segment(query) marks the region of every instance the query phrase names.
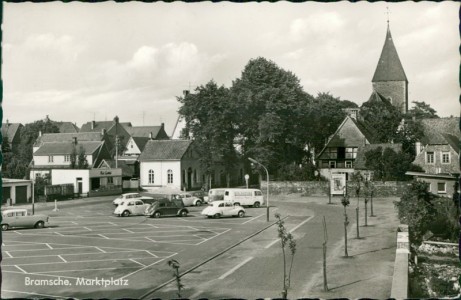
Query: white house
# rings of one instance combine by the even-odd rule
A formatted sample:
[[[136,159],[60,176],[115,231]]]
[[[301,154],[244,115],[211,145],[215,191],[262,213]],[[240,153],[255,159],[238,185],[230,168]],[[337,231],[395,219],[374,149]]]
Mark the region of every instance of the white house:
[[[149,140],[145,146],[143,151],[139,157],[140,165],[140,186],[147,189],[156,189],[164,187],[175,189],[185,189],[189,190],[201,188],[205,180],[205,176],[201,171],[197,153],[192,148],[193,141],[187,140]]]

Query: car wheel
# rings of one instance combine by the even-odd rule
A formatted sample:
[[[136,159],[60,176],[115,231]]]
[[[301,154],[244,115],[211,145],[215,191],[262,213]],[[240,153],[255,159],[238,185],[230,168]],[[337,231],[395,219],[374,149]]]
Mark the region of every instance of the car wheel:
[[[218,213],[217,213],[213,216],[215,219],[220,218],[220,214]]]
[[[9,228],[8,224],[2,224],[2,231],[7,231]]]
[[[255,202],[253,205],[253,207],[258,208],[260,207],[260,203],[259,202]]]
[[[187,211],[184,210],[180,212],[180,216],[183,217],[187,217]]]
[[[42,221],[40,221],[35,224],[35,228],[44,228],[44,222]]]
[[[196,201],[196,206],[201,206],[202,204],[203,203],[199,200]]]
[[[161,213],[157,211],[157,213],[156,211],[153,215],[154,218],[160,218],[161,214]]]
[[[241,218],[243,218],[245,216],[245,212],[243,211],[239,211],[238,213],[238,217]]]
[[[234,205],[239,206],[241,205],[239,204],[241,203],[237,202],[235,203],[234,204]]]
[[[130,212],[127,210],[125,210],[122,214],[123,217],[127,217],[130,216]]]

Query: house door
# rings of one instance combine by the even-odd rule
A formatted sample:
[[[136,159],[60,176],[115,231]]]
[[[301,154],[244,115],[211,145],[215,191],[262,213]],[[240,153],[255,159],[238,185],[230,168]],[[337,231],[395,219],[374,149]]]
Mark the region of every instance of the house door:
[[[191,190],[192,188],[192,169],[190,168],[188,168],[187,175],[187,190]]]
[[[79,195],[83,193],[83,187],[82,178],[78,177],[77,180],[77,191],[78,195]]]

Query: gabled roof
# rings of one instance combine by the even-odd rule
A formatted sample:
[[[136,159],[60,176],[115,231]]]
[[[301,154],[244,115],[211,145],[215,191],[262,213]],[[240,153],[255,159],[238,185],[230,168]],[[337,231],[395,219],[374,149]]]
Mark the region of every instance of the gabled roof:
[[[141,126],[125,127],[125,128],[129,134],[133,137],[150,137],[151,133],[153,139],[168,139],[168,136],[164,130],[164,128],[163,124],[160,126]]]
[[[70,122],[56,122],[56,126],[58,126],[60,134],[61,133],[75,133],[79,132],[79,129],[74,123]]]
[[[393,41],[389,27],[388,26],[385,42],[379,59],[378,64],[373,77],[372,82],[387,81],[403,81],[408,82],[408,81],[401,63],[396,49]]]
[[[450,134],[445,134],[443,135],[445,139],[448,143],[453,149],[458,155],[459,153],[459,149],[461,145],[460,144],[460,139]]]
[[[193,141],[187,140],[149,140],[139,158],[139,161],[148,161],[171,160],[180,160],[186,152]]]
[[[71,142],[49,142],[44,144],[32,155],[37,156],[62,155],[70,155],[74,148],[74,144]],[[78,142],[76,146],[77,153],[82,145],[86,155],[91,155],[99,149],[104,142],[98,141],[86,141],[82,142]]]
[[[319,157],[321,156],[326,148],[347,147],[357,147],[364,144],[373,143],[373,136],[370,130],[361,122],[350,117],[351,116],[346,116],[342,123],[338,127],[335,133],[331,136],[325,146],[320,152],[318,156]],[[357,130],[343,130],[344,126],[348,123],[353,124]],[[363,135],[361,137],[357,135],[357,131]]]
[[[424,145],[431,144],[447,144],[451,141],[447,140],[447,135],[450,135],[454,138],[459,140],[461,139],[460,124],[460,117],[450,117],[448,118],[430,118],[421,120],[422,128],[424,135],[421,141]]]
[[[375,90],[373,90],[372,93],[369,98],[367,102],[370,101],[379,101],[387,103],[388,105],[392,105],[388,99],[387,99],[382,95]]]
[[[150,139],[151,138],[145,137],[132,137],[134,136],[130,137],[133,139],[135,143],[138,147],[141,152],[142,152],[145,146]]]
[[[80,132],[98,132],[96,131],[102,132],[103,129],[107,131],[109,131],[115,124],[116,126],[116,122],[114,120],[112,121],[91,121],[86,123],[81,126]],[[121,123],[117,123],[122,126],[126,129],[132,126],[130,122],[125,122]]]
[[[19,128],[23,125],[19,123],[2,123],[2,125],[1,132],[3,137],[8,137],[8,141],[11,142],[15,136],[19,131]]]
[[[45,133],[38,137],[33,146],[38,146],[42,143],[59,142],[70,142],[74,141],[74,138],[77,138],[77,142],[84,141],[101,141],[104,139],[104,135],[100,132],[80,132],[76,133]]]
[[[363,170],[367,169],[365,165],[366,164],[366,160],[365,153],[371,150],[379,149],[377,148],[381,147],[384,152],[384,149],[389,148],[398,153],[402,151],[402,145],[399,143],[394,144],[390,143],[382,143],[380,144],[368,144],[364,146],[360,146],[357,150],[357,156],[354,163],[354,169]]]

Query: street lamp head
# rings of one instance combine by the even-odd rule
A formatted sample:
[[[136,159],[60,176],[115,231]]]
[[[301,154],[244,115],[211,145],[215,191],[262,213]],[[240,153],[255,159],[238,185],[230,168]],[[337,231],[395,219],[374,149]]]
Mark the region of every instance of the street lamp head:
[[[252,162],[253,163],[259,164],[259,162],[258,162],[254,159],[249,157],[248,160]]]

